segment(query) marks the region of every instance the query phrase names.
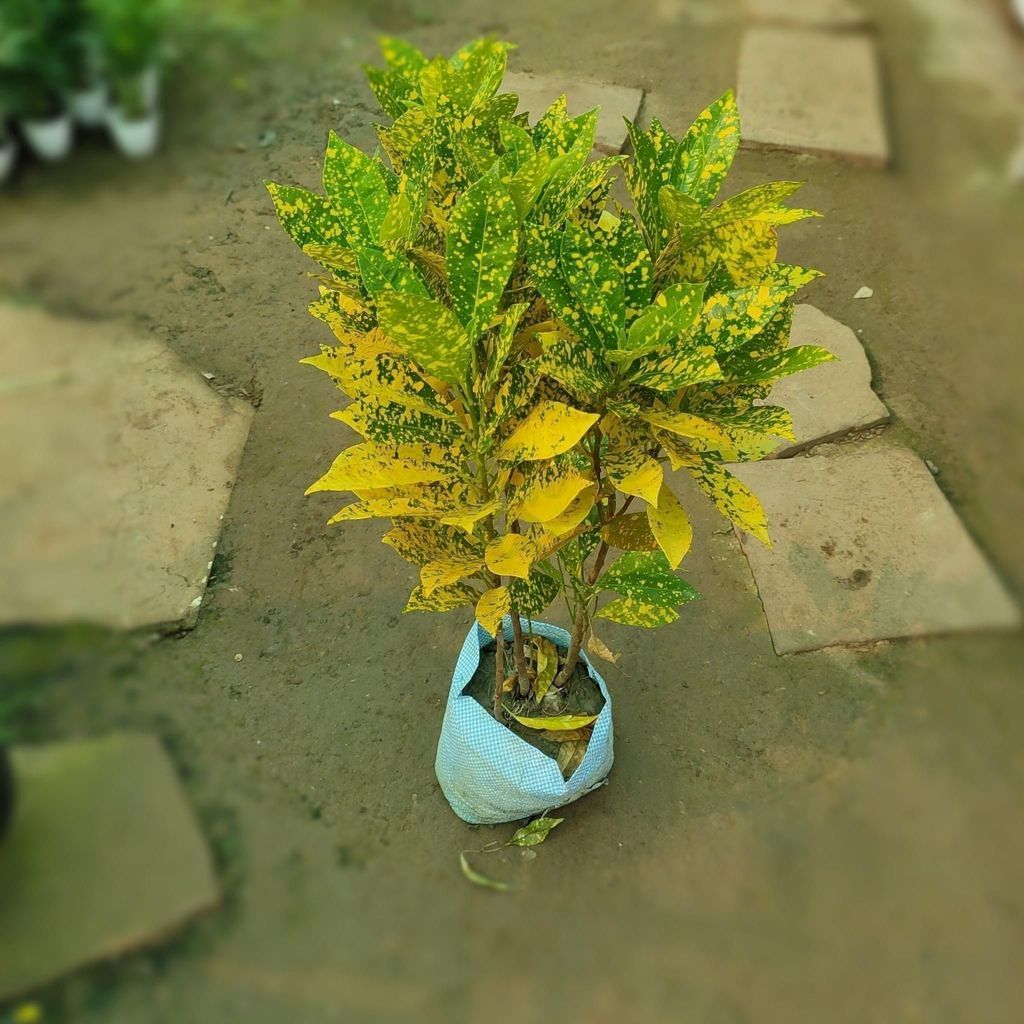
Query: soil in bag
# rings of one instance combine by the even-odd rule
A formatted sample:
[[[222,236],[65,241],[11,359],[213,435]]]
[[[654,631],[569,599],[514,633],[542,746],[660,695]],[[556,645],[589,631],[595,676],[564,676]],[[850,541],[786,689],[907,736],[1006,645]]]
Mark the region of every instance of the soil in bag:
[[[550,691],[539,705],[530,694],[524,698],[519,696],[517,687],[504,694],[502,704],[516,715],[533,718],[566,716],[597,716],[606,702],[597,684],[591,677],[584,663],[580,660],[567,686],[558,691]],[[557,762],[564,778],[568,779],[583,760],[593,727],[589,725],[581,729],[558,732],[530,728],[523,725],[506,712],[503,716],[503,724],[526,742]],[[481,648],[478,668],[462,693],[472,697],[489,714],[493,714],[493,697],[495,681],[495,646]],[[506,662],[512,661],[506,650]]]

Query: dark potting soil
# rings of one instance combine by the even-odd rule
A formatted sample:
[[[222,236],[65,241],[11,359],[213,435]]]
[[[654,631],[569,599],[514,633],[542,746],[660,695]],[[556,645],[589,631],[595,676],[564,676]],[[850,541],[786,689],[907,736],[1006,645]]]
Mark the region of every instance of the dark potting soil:
[[[590,676],[582,659],[577,665],[558,711],[558,715],[597,715],[606,702],[597,684]],[[474,698],[489,714],[493,714],[493,695],[495,675],[495,647],[491,646],[481,649],[478,668],[462,693]],[[560,743],[542,738],[537,732],[522,725],[506,714],[502,723],[518,736],[557,762]],[[503,704],[512,708],[516,713],[524,716],[539,717],[545,714],[530,696],[524,701],[515,690],[503,697]],[[506,661],[511,662],[511,655],[506,646]]]

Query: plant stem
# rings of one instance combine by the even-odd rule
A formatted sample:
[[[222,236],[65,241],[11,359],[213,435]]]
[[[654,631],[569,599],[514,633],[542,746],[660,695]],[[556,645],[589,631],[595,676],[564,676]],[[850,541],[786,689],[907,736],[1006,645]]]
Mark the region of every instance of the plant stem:
[[[580,604],[570,637],[570,642],[562,669],[552,683],[553,687],[562,687],[570,680],[577,665],[587,623],[586,604]]]
[[[504,651],[505,643],[503,626],[499,625],[497,633],[495,663],[495,675],[493,701],[493,715],[497,721],[502,722],[502,694],[504,679]]]
[[[517,673],[519,692],[520,696],[525,697],[529,695],[531,687],[526,665],[521,622],[517,610],[512,607],[511,614],[513,633],[514,656]]]

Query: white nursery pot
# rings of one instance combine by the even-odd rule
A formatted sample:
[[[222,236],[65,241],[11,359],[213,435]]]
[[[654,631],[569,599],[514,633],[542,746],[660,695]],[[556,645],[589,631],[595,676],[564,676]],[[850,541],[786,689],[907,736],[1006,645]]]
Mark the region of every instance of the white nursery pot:
[[[142,119],[126,119],[120,109],[114,108],[108,112],[107,123],[111,136],[119,152],[132,159],[142,159],[152,156],[158,147],[160,136],[160,116],[155,110]]]
[[[69,97],[69,105],[71,114],[75,122],[84,127],[99,127],[105,122],[108,105],[106,84],[100,82],[90,87],[73,92]]]
[[[40,159],[50,163],[64,159],[72,148],[72,122],[69,114],[65,113],[55,117],[43,120],[23,120],[20,126],[30,149]]]
[[[17,155],[17,144],[13,138],[9,137],[0,143],[0,185],[7,181],[13,172],[16,163]]]

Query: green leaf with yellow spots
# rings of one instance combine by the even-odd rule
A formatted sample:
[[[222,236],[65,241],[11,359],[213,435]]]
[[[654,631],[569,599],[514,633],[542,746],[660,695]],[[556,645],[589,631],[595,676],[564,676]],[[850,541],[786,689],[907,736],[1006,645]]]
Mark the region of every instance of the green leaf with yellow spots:
[[[450,217],[446,242],[446,261],[452,304],[470,339],[476,339],[497,310],[514,264],[518,246],[517,214],[507,188],[493,174],[482,177],[459,198]]]
[[[665,556],[669,565],[673,569],[677,568],[691,546],[693,532],[689,517],[670,488],[667,483],[663,483],[659,495],[657,505],[648,505],[646,512],[651,532]]]
[[[679,145],[672,176],[672,184],[680,191],[690,196],[706,207],[716,196],[731,165],[740,142],[740,129],[739,114],[734,95],[731,89],[698,116]]]
[[[709,231],[738,221],[763,219],[772,224],[780,214],[802,212],[806,211],[792,211],[780,206],[781,202],[792,195],[802,187],[803,182],[783,181],[765,183],[746,190],[726,200],[714,208],[707,210],[703,217],[703,228]]]
[[[655,118],[646,132],[630,121],[626,121],[633,157],[626,165],[627,186],[636,206],[651,255],[656,258],[669,239],[669,231],[660,208],[660,192],[664,186],[670,184],[678,143]]]
[[[577,338],[561,338],[545,346],[536,362],[539,370],[563,386],[581,403],[589,404],[611,387],[612,378],[600,356],[592,349],[580,343]],[[545,335],[541,334],[541,341],[545,343]]]
[[[652,305],[642,312],[631,324],[621,347],[610,350],[607,354],[609,361],[623,365],[636,358],[663,348],[688,333],[701,311],[706,285],[681,282],[670,286],[659,294]]]
[[[598,419],[598,415],[584,412],[556,400],[541,400],[525,417],[498,450],[497,455],[502,461],[511,462],[526,461],[551,458],[571,449]]]
[[[612,591],[620,595],[622,600],[612,602],[598,611],[598,616],[619,622],[650,627],[666,624],[677,619],[676,606],[696,599],[700,596],[692,586],[673,573],[663,552],[630,552],[623,554],[603,573],[598,582],[601,589]]]
[[[695,464],[685,467],[700,488],[711,500],[720,513],[732,523],[762,542],[767,547],[771,546],[767,528],[767,519],[761,503],[748,487],[716,461],[706,457],[700,457]]]
[[[590,347],[596,351],[602,350],[606,344],[599,317],[594,316],[578,302],[566,278],[561,265],[561,232],[553,227],[545,225],[529,225],[526,234],[527,260],[538,289],[546,302],[552,314],[564,323]]]
[[[664,392],[674,392],[691,385],[721,379],[723,374],[715,356],[715,350],[710,346],[690,346],[665,354],[653,353],[638,360],[629,368],[628,379],[633,384]]]
[[[509,178],[507,186],[520,222],[530,212],[548,180],[551,158],[546,152],[542,151],[530,155]]]
[[[497,382],[501,372],[510,354],[518,325],[527,308],[527,303],[520,303],[509,307],[503,314],[498,329],[488,340],[485,346],[485,363],[480,382],[479,392],[483,395],[487,395]]]
[[[605,211],[599,222],[602,242],[621,273],[626,309],[626,321],[627,327],[650,304],[653,279],[653,264],[641,231],[631,213],[620,210],[620,217]]]
[[[291,238],[302,248],[312,245],[331,248],[350,248],[361,243],[361,238],[344,228],[341,214],[331,200],[301,188],[268,182],[266,186],[271,196],[280,222]]]
[[[456,583],[442,587],[438,587],[427,593],[421,583],[412,592],[404,610],[406,612],[445,612],[467,605],[471,605],[477,602],[480,592],[467,583]]]
[[[369,245],[377,244],[384,219],[388,209],[389,196],[379,164],[356,147],[344,141],[331,130],[323,164],[323,182],[326,193],[339,213],[350,247],[357,249]]]
[[[357,264],[363,285],[370,296],[377,298],[385,291],[390,290],[419,295],[425,298],[430,298],[430,294],[419,272],[403,252],[386,252],[380,249],[368,247],[360,250],[357,255]]]
[[[675,608],[665,605],[654,605],[635,598],[617,598],[604,605],[597,613],[597,617],[622,624],[646,628],[654,628],[672,623],[679,618],[679,613]]]
[[[682,239],[690,239],[698,235],[702,230],[703,207],[696,199],[671,185],[663,185],[658,193],[658,204],[663,219],[668,226],[678,228]]]
[[[592,234],[571,225],[565,225],[560,248],[559,263],[562,274],[583,313],[593,324],[605,341],[605,347],[614,347],[623,334],[625,326],[625,302],[622,274],[617,265]]]
[[[382,330],[419,365],[447,383],[459,383],[465,379],[470,361],[471,343],[463,327],[452,311],[436,300],[419,295],[395,292],[384,292],[377,299],[379,320]]]
[[[391,36],[382,36],[378,41],[379,48],[382,56],[389,68],[408,73],[417,72],[427,64],[427,59],[421,51],[405,41]]]
[[[822,347],[811,345],[804,345],[789,348],[781,352],[760,358],[753,358],[742,352],[732,353],[721,358],[721,364],[725,379],[732,382],[747,383],[763,382],[770,383],[789,375],[806,370],[835,359],[833,355]]]
[[[557,596],[561,587],[561,577],[547,563],[539,562],[533,568],[528,579],[511,579],[508,586],[511,606],[518,614],[532,616],[544,611]]]

